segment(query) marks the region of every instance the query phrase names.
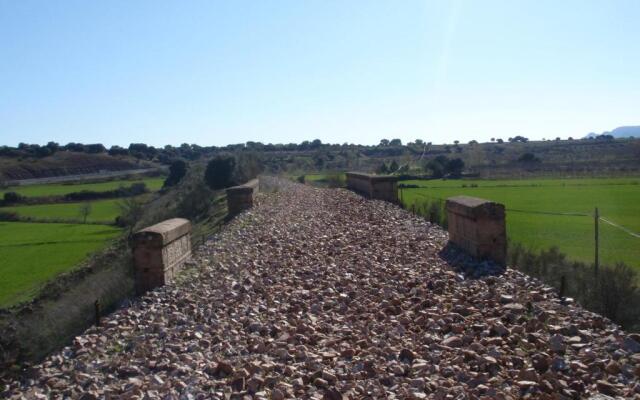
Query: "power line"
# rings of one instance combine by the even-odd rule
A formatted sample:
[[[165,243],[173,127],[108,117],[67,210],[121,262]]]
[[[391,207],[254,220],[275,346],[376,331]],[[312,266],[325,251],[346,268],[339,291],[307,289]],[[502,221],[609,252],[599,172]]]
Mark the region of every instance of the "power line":
[[[505,209],[505,211],[516,212],[526,213],[533,214],[554,215],[557,216],[576,216],[587,217],[591,216],[590,214],[575,212],[557,212],[539,211],[529,210],[509,209]]]
[[[640,238],[640,234],[639,234],[613,222],[602,217],[598,218],[606,223],[610,224],[610,225],[615,227],[634,237],[639,238]]]

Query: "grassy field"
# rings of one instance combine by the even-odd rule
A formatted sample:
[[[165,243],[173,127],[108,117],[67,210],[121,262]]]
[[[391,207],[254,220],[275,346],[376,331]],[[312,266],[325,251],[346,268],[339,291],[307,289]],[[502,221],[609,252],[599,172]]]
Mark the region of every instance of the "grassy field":
[[[1,208],[2,211],[16,212],[20,217],[28,217],[42,221],[50,220],[57,221],[63,220],[66,222],[80,222],[81,218],[79,214],[80,206],[85,203],[60,203],[56,204],[48,204],[6,207]],[[90,214],[88,215],[87,222],[96,223],[113,223],[115,218],[121,213],[117,205],[122,199],[109,199],[105,200],[92,201]],[[138,198],[144,198],[144,195]]]
[[[123,199],[104,199],[90,202],[91,209],[87,219],[88,224],[81,224],[83,219],[79,211],[84,202],[10,206],[0,208],[4,212],[15,212],[21,217],[31,218],[33,222],[0,222],[0,307],[16,303],[31,298],[42,284],[60,273],[74,268],[91,253],[105,247],[112,239],[120,234],[121,229],[104,224],[112,224],[121,211],[117,205]],[[55,196],[85,190],[101,192],[136,183],[144,182],[150,191],[158,191],[162,186],[164,178],[145,178],[143,179],[119,180],[97,183],[57,184],[39,185],[9,188],[5,191],[15,191],[27,197]],[[138,196],[139,201],[146,201],[152,194]]]
[[[544,179],[522,180],[437,180],[403,181],[404,184],[414,184],[422,187],[401,190],[404,204],[409,206],[415,201],[441,199],[457,195],[466,195],[488,199],[505,204],[507,211],[507,227],[509,239],[535,249],[544,249],[556,245],[573,259],[589,262],[594,260],[594,218],[589,216],[548,215],[543,213],[579,213],[592,215],[597,206],[601,216],[634,232],[640,232],[640,178],[612,178],[607,179]],[[621,261],[640,269],[640,238],[634,237],[601,221],[600,226],[600,256],[603,263],[613,263]]]
[[[325,187],[330,185],[330,180],[332,185],[346,186],[346,173],[324,173],[322,174],[305,174],[305,182],[315,186]]]
[[[60,195],[64,195],[73,192],[77,192],[85,190],[90,191],[102,192],[116,189],[121,186],[129,186],[135,183],[145,183],[147,187],[150,191],[157,191],[162,187],[165,177],[159,177],[157,178],[150,178],[126,180],[118,180],[96,183],[60,184],[50,184],[10,187],[0,191],[0,196],[7,192],[15,192],[27,197],[40,197]]]
[[[91,225],[11,222],[0,222],[0,306],[5,306],[30,298],[43,283],[61,272],[66,271],[86,258],[88,254],[106,246],[109,241],[120,234],[120,230],[111,226]]]

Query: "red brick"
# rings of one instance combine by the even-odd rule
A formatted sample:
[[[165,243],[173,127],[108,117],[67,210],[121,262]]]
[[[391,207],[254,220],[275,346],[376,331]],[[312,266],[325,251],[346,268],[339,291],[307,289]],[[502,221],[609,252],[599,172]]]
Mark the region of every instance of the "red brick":
[[[506,252],[507,248],[505,214],[504,205],[486,200],[467,196],[458,196],[447,199],[446,203],[448,223],[449,240],[466,251],[472,256],[481,260],[492,260],[502,265],[506,264]]]

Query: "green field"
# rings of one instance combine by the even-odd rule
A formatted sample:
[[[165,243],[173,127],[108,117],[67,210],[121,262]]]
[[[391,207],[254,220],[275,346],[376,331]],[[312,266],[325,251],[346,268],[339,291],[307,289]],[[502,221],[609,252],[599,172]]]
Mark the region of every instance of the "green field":
[[[332,184],[337,184],[342,186],[346,185],[346,173],[325,173],[321,174],[305,174],[305,182],[315,186],[326,187],[331,180],[337,180]]]
[[[135,183],[145,183],[147,187],[150,191],[158,191],[162,186],[165,178],[160,177],[156,178],[150,178],[126,180],[118,180],[96,183],[59,184],[48,184],[10,187],[0,191],[0,196],[7,192],[15,192],[27,197],[36,197],[59,196],[74,192],[78,192],[84,190],[88,191],[103,192],[117,189],[121,186],[129,186]]]
[[[415,201],[443,199],[457,195],[466,195],[488,199],[505,204],[507,211],[507,231],[510,242],[519,242],[535,250],[545,249],[555,245],[572,259],[590,262],[594,260],[594,218],[589,216],[548,215],[543,213],[580,213],[592,215],[596,206],[601,216],[634,232],[640,232],[640,178],[604,178],[599,179],[545,179],[523,180],[435,180],[403,181],[402,184],[412,184],[422,186],[418,188],[402,189],[403,204],[409,207]],[[623,262],[640,269],[640,238],[634,237],[601,221],[600,226],[600,256],[603,263]]]
[[[121,231],[115,227],[96,225],[9,222],[0,222],[0,306],[6,306],[27,299],[35,294],[36,290],[47,280],[79,263],[91,253],[102,248],[112,239],[119,235]]]
[[[54,221],[79,222],[81,219],[79,212],[80,206],[85,203],[57,203],[55,204],[46,204],[4,207],[0,208],[0,211],[16,212],[20,217],[28,217],[40,221]],[[91,211],[87,218],[87,222],[96,223],[113,223],[115,219],[121,213],[117,205],[122,199],[109,199],[105,200],[90,201]]]
[[[42,284],[60,273],[73,268],[90,254],[106,246],[112,239],[120,234],[121,230],[109,224],[113,224],[120,211],[118,204],[123,199],[90,200],[91,209],[86,221],[91,224],[80,224],[84,218],[80,215],[80,208],[86,202],[22,205],[0,208],[1,212],[14,212],[23,218],[29,218],[30,222],[0,222],[0,307],[32,298]],[[158,191],[162,186],[164,178],[147,178],[143,179],[119,180],[97,183],[60,184],[39,185],[9,188],[4,191],[15,191],[27,197],[58,196],[73,192],[87,190],[99,192],[112,190],[122,186],[129,186],[135,183],[145,183],[150,191]],[[147,194],[136,197],[141,201],[145,201],[153,195]]]

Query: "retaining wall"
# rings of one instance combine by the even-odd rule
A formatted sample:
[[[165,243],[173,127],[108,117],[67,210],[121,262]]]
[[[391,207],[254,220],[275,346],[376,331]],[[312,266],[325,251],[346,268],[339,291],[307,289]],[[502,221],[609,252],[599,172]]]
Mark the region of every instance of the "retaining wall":
[[[501,265],[505,265],[507,248],[505,213],[504,205],[475,197],[463,196],[447,198],[446,205],[448,223],[449,241],[463,249],[475,258],[482,260],[491,260]]]
[[[143,229],[135,233],[133,237],[133,253],[135,268],[135,284],[137,293],[143,293],[156,287],[171,283],[184,264],[191,257],[191,224],[188,220],[180,218],[173,218]]]
[[[354,172],[347,172],[346,175],[348,188],[368,198],[388,201],[394,203],[398,203],[398,193],[397,184],[398,178],[394,176],[388,176],[376,175]]]

